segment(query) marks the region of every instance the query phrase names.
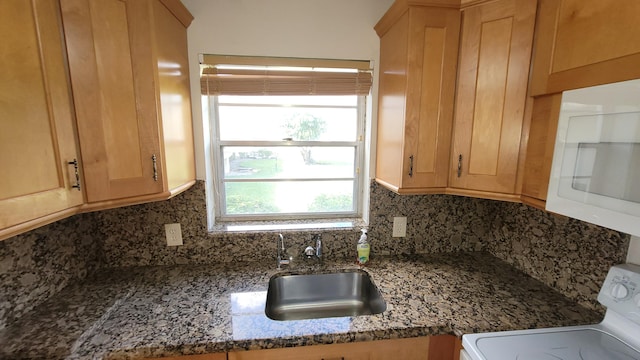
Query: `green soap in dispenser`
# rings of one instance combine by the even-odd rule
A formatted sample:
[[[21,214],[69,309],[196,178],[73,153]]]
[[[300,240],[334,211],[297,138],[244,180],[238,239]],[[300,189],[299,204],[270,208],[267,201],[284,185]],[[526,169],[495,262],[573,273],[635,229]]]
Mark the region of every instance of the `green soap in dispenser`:
[[[367,233],[366,229],[362,229],[362,234],[357,244],[357,254],[358,258],[357,260],[359,264],[364,264],[369,261],[370,251],[370,245],[367,239]]]

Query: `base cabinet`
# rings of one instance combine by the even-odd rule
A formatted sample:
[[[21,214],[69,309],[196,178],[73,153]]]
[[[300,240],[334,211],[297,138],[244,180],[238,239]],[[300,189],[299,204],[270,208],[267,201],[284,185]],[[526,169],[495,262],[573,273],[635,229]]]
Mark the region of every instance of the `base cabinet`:
[[[171,357],[157,358],[155,360],[227,360],[227,353],[210,353],[212,354],[192,355],[188,355]]]
[[[228,352],[228,360],[295,360],[381,360],[388,359],[425,360],[429,359],[429,337],[421,337],[415,338],[350,343],[346,344],[335,344],[297,347],[249,351]]]
[[[276,360],[367,360],[382,360],[391,359],[414,360],[451,360],[455,359],[454,349],[456,337],[448,335],[424,337],[349,343],[345,344],[338,344],[322,345],[248,351],[228,352],[228,360]]]
[[[385,360],[389,359],[410,360],[458,360],[461,347],[461,340],[453,335],[439,335],[435,336],[371,341],[336,344],[301,346],[286,348],[281,348],[241,351],[234,351],[226,353],[217,353],[198,355],[190,355],[160,358],[159,360],[286,360]]]

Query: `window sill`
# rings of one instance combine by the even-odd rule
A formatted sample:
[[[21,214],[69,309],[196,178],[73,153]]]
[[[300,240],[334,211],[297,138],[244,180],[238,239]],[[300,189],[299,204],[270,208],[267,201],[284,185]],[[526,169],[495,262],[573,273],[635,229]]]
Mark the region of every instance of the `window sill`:
[[[355,218],[347,218],[345,219],[323,219],[303,220],[259,221],[217,222],[213,229],[209,229],[211,234],[223,233],[246,233],[269,232],[286,232],[330,230],[328,231],[343,230],[347,230],[351,231],[356,228],[367,227],[363,219]]]

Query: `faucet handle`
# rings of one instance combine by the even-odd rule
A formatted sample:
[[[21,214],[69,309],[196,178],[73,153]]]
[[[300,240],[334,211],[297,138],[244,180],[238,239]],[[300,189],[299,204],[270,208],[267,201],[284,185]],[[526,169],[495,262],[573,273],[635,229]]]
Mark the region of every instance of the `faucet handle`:
[[[310,258],[316,255],[316,249],[315,249],[311,246],[307,246],[304,250],[304,255],[308,258]]]

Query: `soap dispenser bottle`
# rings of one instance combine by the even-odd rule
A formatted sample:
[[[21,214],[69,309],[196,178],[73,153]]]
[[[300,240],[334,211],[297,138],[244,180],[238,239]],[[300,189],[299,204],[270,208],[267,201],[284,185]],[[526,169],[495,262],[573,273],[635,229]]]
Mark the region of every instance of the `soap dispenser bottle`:
[[[358,241],[357,246],[357,260],[359,264],[363,265],[369,261],[370,251],[370,245],[367,238],[367,229],[361,229],[362,233]]]

